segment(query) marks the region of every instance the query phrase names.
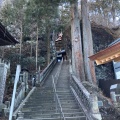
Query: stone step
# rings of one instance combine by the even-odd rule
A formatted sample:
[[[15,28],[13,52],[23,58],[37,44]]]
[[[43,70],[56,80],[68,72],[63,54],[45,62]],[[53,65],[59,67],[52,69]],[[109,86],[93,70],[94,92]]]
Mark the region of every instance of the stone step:
[[[77,106],[62,106],[63,111],[65,109],[79,109],[79,107]]]
[[[76,108],[72,109],[64,108],[63,111],[65,113],[69,113],[80,112],[81,110],[77,108],[75,109]]]
[[[48,100],[50,101],[46,100],[48,101],[43,100],[39,101],[39,100],[35,101],[33,100],[25,102],[25,104],[51,104],[56,102],[53,100]]]
[[[69,91],[68,93],[62,92],[57,92],[58,95],[68,96],[72,95]]]
[[[50,91],[34,91],[32,95],[37,94],[43,95],[47,94],[50,95],[48,94],[53,94],[53,92],[54,94],[53,89]]]
[[[44,110],[42,111],[49,110],[55,110],[57,108],[55,106],[51,106],[39,107],[40,106],[36,107],[33,106],[29,107],[31,106],[27,107],[28,106],[24,107],[23,106],[23,110],[27,108],[28,109],[31,111],[36,111],[36,112],[40,110]]]
[[[36,97],[34,98],[39,97],[47,97],[54,96],[54,94],[45,94],[43,95],[37,94],[33,95],[31,95],[30,98],[32,97]]]
[[[64,105],[66,104],[61,104],[62,108],[77,108],[79,106],[75,104],[68,104]]]
[[[36,119],[27,119],[27,118],[22,119],[22,120],[64,120],[60,118],[36,118]],[[19,119],[18,119],[19,120]],[[21,119],[20,119],[21,120]]]
[[[27,106],[36,106],[34,107],[40,106],[38,107],[47,106],[54,106],[55,105],[55,101],[54,103],[47,103],[49,102],[43,103],[33,103],[35,102],[31,103],[33,102],[29,103],[30,102],[26,103],[25,103],[24,107]]]
[[[60,114],[56,113],[49,114],[45,114],[33,113],[35,114],[30,113],[26,113],[24,116],[24,118],[60,118]]]
[[[28,108],[33,110],[42,109],[49,109],[47,110],[55,108],[55,106],[54,105],[44,106],[40,105],[42,106],[36,106],[30,105],[26,105],[22,108]]]
[[[65,117],[66,120],[86,120],[86,117],[84,116],[77,116],[73,117]]]
[[[55,99],[54,98],[54,96],[50,98],[49,97],[43,98],[44,97],[39,98],[39,97],[34,98],[30,98],[28,101],[28,102],[31,101],[45,101],[43,100],[47,101]]]
[[[49,108],[53,106],[55,106],[55,102],[54,104],[46,104],[48,105],[42,104],[26,104],[25,103],[24,108],[26,107],[27,108],[40,108],[38,109],[43,108]]]
[[[51,110],[47,109],[48,110],[44,109],[36,109],[37,111],[37,112],[42,113],[55,113],[56,109],[57,108],[53,109],[49,109]],[[73,109],[64,108],[63,111],[65,113],[69,113],[80,112],[83,111],[79,109],[77,108],[78,109],[73,108],[75,109],[71,108]],[[22,108],[22,112],[36,112],[35,110],[32,110],[35,108],[31,109],[33,108]]]
[[[61,106],[79,106],[73,102],[69,103],[61,103]]]
[[[45,99],[46,100],[53,99],[55,97],[53,96],[49,96],[51,97],[47,96],[45,97],[39,96],[35,97],[32,97],[27,100],[29,101],[34,100],[38,101],[36,100],[41,100]]]
[[[37,113],[45,114],[46,113],[52,114],[50,113],[55,113],[56,111],[56,109],[52,110],[39,109],[38,108]],[[23,108],[22,111],[24,113],[28,112],[32,113],[36,113],[37,112],[27,108]]]
[[[48,96],[49,97],[54,95],[54,93],[52,94],[46,94],[48,93],[44,94],[35,93],[34,95],[31,95],[31,97],[36,97],[40,96],[44,97]]]
[[[29,118],[27,117],[32,118],[36,118],[34,117],[43,118],[59,118],[61,114],[59,113],[55,113],[47,114],[49,113],[44,114],[36,113],[26,112],[24,116],[25,118]],[[84,113],[82,112],[78,112],[76,113],[64,113],[64,117],[73,117],[84,116]]]
[[[62,100],[59,102],[64,103],[75,103],[75,100],[73,98],[72,100],[70,99],[66,100]]]
[[[60,89],[57,89],[57,93],[61,93],[66,94],[64,93],[69,93],[72,92],[68,89],[64,90]]]
[[[33,118],[29,119],[25,119],[25,118],[22,120],[63,120],[63,118],[35,118],[31,119]],[[85,116],[77,116],[75,117],[65,117],[66,120],[87,120]],[[21,120],[21,119],[20,118],[20,120]]]
[[[73,97],[73,95],[71,94],[64,94],[60,93],[62,94],[58,93],[58,96],[61,97]]]
[[[58,96],[60,100],[67,100],[65,101],[70,100],[74,100],[74,97],[72,96]]]
[[[58,96],[60,100],[67,100],[65,101],[70,100],[74,100],[74,97],[72,96]]]

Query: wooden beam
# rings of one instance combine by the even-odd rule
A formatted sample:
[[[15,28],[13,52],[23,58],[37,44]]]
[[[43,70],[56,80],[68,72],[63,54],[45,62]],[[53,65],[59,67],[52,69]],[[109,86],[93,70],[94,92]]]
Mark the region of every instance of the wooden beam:
[[[114,62],[120,62],[120,56],[116,58],[115,57]]]
[[[119,61],[120,55],[120,51],[113,53],[112,51],[111,54],[105,55],[104,55],[101,57],[96,58],[95,61],[97,65],[104,64],[109,62],[113,60]]]
[[[95,59],[109,57],[107,56],[111,56],[117,53],[120,53],[120,43],[116,44],[105,49],[100,51],[100,52],[97,53],[89,57],[91,61],[92,59],[94,62]]]

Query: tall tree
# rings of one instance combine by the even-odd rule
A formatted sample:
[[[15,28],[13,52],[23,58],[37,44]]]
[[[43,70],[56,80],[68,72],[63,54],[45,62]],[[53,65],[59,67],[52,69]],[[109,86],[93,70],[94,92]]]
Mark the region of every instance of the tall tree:
[[[84,64],[85,72],[86,80],[92,83],[95,82],[96,84],[95,72],[94,68],[94,64],[92,60],[91,62],[88,57],[92,55],[93,55],[93,44],[92,37],[91,28],[90,21],[88,15],[90,14],[88,14],[89,12],[88,7],[87,0],[81,0],[81,4],[82,20],[82,25],[83,41],[83,48],[84,60]]]
[[[80,23],[78,11],[78,3],[76,0],[73,4],[72,2],[71,9],[71,30],[72,46],[72,61],[73,71],[76,76],[82,81],[86,80],[85,79],[84,72],[83,57],[82,50],[81,35],[80,28]]]
[[[120,18],[117,16],[119,16],[120,6],[119,0],[96,0],[92,1],[89,1],[90,8],[91,18],[91,19],[99,24],[101,24],[108,27],[114,27],[116,24],[116,18]]]

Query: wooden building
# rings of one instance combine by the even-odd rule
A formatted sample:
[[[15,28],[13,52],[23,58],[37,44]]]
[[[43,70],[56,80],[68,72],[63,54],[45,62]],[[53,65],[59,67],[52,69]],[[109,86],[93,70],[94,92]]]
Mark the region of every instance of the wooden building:
[[[97,65],[100,65],[105,64],[109,62],[113,61],[113,67],[115,75],[115,78],[117,79],[105,79],[105,80],[103,79],[99,80],[99,86],[103,91],[107,97],[110,97],[110,91],[113,89],[118,89],[117,83],[118,84],[120,84],[120,38],[118,38],[118,39],[111,43],[107,48],[102,50],[95,54],[89,57],[91,59],[89,60],[95,61]]]
[[[14,37],[10,34],[4,26],[0,23],[0,46],[10,45],[14,45],[18,43],[18,41],[16,41]]]

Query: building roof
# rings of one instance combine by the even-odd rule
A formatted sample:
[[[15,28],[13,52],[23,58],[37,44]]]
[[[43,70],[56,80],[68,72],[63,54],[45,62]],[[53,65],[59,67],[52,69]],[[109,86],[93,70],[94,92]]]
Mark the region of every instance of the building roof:
[[[108,46],[109,47],[105,49],[100,51],[100,52],[97,53],[89,57],[91,59],[89,60],[95,61],[97,65],[104,64],[109,62],[113,60],[116,62],[119,62],[120,60],[120,38],[116,40]]]
[[[15,45],[15,44],[19,42],[15,40],[13,36],[9,33],[5,27],[0,23],[0,46],[11,45]]]
[[[120,42],[120,38],[116,39],[115,41],[108,45],[108,47],[109,47],[116,44]]]

